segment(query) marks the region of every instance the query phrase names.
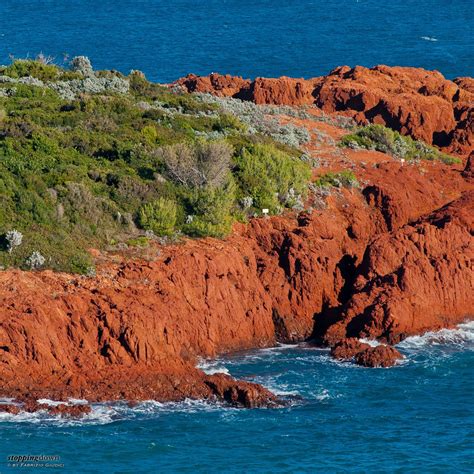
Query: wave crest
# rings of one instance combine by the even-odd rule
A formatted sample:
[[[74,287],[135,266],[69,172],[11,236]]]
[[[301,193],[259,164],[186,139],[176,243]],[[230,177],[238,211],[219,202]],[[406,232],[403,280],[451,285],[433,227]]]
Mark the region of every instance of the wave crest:
[[[474,349],[474,321],[470,321],[459,325],[453,329],[444,329],[437,331],[431,331],[419,336],[412,336],[407,338],[397,345],[398,348],[405,349],[416,349],[428,346],[453,345],[462,347],[467,349],[472,348]]]

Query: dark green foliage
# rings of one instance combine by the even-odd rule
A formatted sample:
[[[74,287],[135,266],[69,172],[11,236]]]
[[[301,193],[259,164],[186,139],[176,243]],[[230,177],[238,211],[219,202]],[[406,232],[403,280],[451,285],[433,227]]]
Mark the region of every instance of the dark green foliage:
[[[229,177],[228,181],[225,185],[215,188],[210,187],[193,189],[185,195],[184,200],[187,215],[183,228],[186,233],[192,236],[199,237],[211,236],[216,237],[222,237],[229,233],[234,219],[232,211],[235,204],[236,194],[236,186],[234,180]]]
[[[93,265],[87,250],[122,243],[139,246],[147,245],[143,235],[147,229],[159,235],[181,233],[198,237],[210,236],[221,237],[229,233],[233,222],[246,217],[239,204],[241,197],[252,195],[258,208],[269,207],[276,213],[282,205],[274,193],[287,193],[291,187],[303,195],[310,176],[309,168],[296,158],[298,151],[275,143],[267,137],[245,135],[245,127],[236,117],[218,112],[216,106],[203,103],[191,95],[173,92],[162,86],[149,82],[137,72],[128,77],[132,87],[129,94],[84,94],[72,101],[63,100],[49,88],[15,83],[16,94],[0,96],[0,236],[15,228],[24,235],[22,243],[11,253],[0,243],[0,266],[15,266],[25,268],[27,258],[37,251],[46,258],[43,268],[91,274]],[[14,78],[33,76],[44,81],[67,80],[80,74],[35,61],[17,61],[0,72]],[[192,158],[180,179],[172,173],[168,152],[182,146]],[[206,141],[201,135],[216,132],[226,140]],[[0,88],[8,91],[12,84],[0,82]],[[115,74],[104,70],[100,75]],[[198,173],[193,175],[194,164]]]
[[[437,149],[423,142],[415,140],[408,136],[403,136],[398,132],[377,124],[372,124],[365,127],[360,128],[357,132],[344,136],[341,141],[341,146],[357,147],[384,152],[409,161],[418,159],[427,160],[437,160],[447,164],[460,163],[459,159],[441,152]]]
[[[174,232],[177,216],[177,205],[174,200],[163,198],[159,198],[158,200],[144,204],[139,211],[139,223],[142,228],[153,231],[155,235],[162,236],[170,235]]]
[[[311,175],[311,168],[305,163],[290,156],[271,145],[263,145],[259,144],[248,148],[244,148],[241,153],[236,159],[236,177],[240,190],[241,197],[252,197],[254,208],[260,211],[264,208],[269,209],[271,213],[276,213],[281,209],[282,199],[292,188],[296,194],[304,194]]]

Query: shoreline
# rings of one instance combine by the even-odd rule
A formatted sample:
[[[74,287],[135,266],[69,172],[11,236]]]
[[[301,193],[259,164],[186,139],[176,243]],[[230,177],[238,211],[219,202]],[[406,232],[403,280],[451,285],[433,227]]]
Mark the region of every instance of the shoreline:
[[[79,399],[71,397],[58,400],[48,397],[46,393],[43,398],[36,400],[32,399],[16,400],[11,397],[0,396],[0,414],[10,414],[12,418],[4,418],[1,422],[15,422],[15,416],[23,417],[28,414],[48,415],[53,417],[50,421],[63,419],[93,421],[97,409],[107,408],[118,413],[122,410],[132,410],[136,407],[154,406],[161,410],[184,410],[188,407],[208,406],[214,409],[241,408],[228,401],[216,399],[195,399],[189,398],[173,400],[162,400],[148,399],[129,401],[124,399],[108,400]],[[215,375],[219,374],[230,376],[229,371],[225,366],[226,362],[248,356],[254,356],[265,359],[267,353],[291,351],[295,349],[323,351],[329,355],[330,349],[326,347],[319,347],[306,342],[291,344],[279,344],[272,347],[257,349],[252,349],[220,355],[216,358],[202,360],[198,365],[208,375]],[[402,359],[397,362],[394,367],[400,368],[410,363],[411,357],[406,358],[408,354],[414,355],[423,348],[430,345],[430,338],[435,340],[437,345],[448,345],[463,340],[463,333],[474,325],[474,318],[455,326],[451,329],[443,329],[409,337],[400,343],[404,354]],[[276,396],[278,401],[272,408],[277,409],[295,405],[299,402],[304,403],[305,397],[299,394],[278,389],[273,386],[264,387]],[[328,359],[341,367],[356,366],[353,361],[338,361],[334,359]],[[376,341],[368,341],[375,346],[380,344]],[[213,366],[216,364],[221,365],[220,369]],[[419,338],[422,342],[420,347],[420,342],[415,342]],[[403,344],[407,340],[408,348]]]
[[[91,251],[97,263],[96,275],[90,277],[44,271],[5,270],[0,272],[0,376],[4,382],[0,395],[20,397],[37,410],[36,400],[56,392],[62,398],[106,400],[181,400],[189,398],[223,401],[239,407],[276,406],[280,400],[263,387],[220,374],[207,375],[195,367],[197,358],[313,339],[331,349],[334,357],[373,367],[392,366],[401,355],[394,346],[406,337],[456,325],[472,315],[472,270],[469,263],[474,211],[473,154],[460,165],[420,159],[410,163],[383,152],[358,146],[341,148],[340,141],[347,133],[333,108],[343,107],[354,120],[366,120],[385,84],[379,76],[420,74],[418,70],[406,72],[406,68],[384,68],[369,72],[363,68],[339,69],[326,85],[326,104],[305,114],[291,113],[291,108],[275,109],[274,117],[279,123],[307,129],[309,140],[303,147],[312,164],[313,183],[326,177],[332,185],[315,187],[303,208],[290,210],[279,216],[251,218],[247,224],[236,223],[229,238],[183,239],[179,244],[150,243],[148,259],[126,252]],[[391,89],[386,90],[385,105],[373,118],[399,113],[398,128],[416,137],[450,132],[451,142],[446,147],[465,159],[471,138],[468,120],[445,123],[433,106],[446,102],[453,86],[438,74],[426,72],[426,89],[400,82],[418,103],[407,103],[413,115],[408,114]],[[259,89],[266,102],[298,105],[314,92],[297,82],[270,80]],[[235,78],[219,76],[211,85],[235,93]],[[362,96],[354,91],[375,74],[378,82],[372,86],[364,85]],[[341,183],[337,174],[349,169],[354,177]],[[353,112],[354,96],[364,111]],[[374,346],[359,339],[378,340],[384,344]],[[463,88],[466,99],[474,94]],[[424,110],[428,100],[433,107]],[[346,78],[354,89],[347,89]]]

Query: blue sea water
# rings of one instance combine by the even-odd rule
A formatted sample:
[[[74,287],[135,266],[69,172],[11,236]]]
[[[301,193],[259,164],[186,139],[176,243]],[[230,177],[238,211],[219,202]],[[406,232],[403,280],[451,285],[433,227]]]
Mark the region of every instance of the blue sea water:
[[[89,56],[97,68],[114,68],[126,73],[131,69],[142,69],[152,81],[169,82],[188,73],[205,74],[217,72],[241,75],[245,77],[285,75],[299,77],[310,77],[326,74],[335,67],[343,64],[371,66],[379,64],[416,66],[439,70],[448,77],[474,75],[474,4],[471,0],[172,0],[0,0],[0,63],[7,63],[9,54],[19,58],[41,52],[55,56],[60,63],[64,54]]]
[[[209,373],[222,371],[263,384],[290,401],[286,408],[248,410],[195,401],[166,404],[147,402],[131,409],[124,405],[98,404],[85,420],[65,420],[44,414],[0,415],[0,460],[11,454],[58,454],[65,466],[61,472],[84,473],[133,473],[170,472],[241,473],[245,472],[284,473],[296,472],[419,473],[473,473],[474,415],[472,406],[474,349],[474,323],[469,323],[458,328],[406,339],[398,348],[406,357],[400,365],[387,369],[368,369],[332,360],[327,350],[302,346],[284,346],[239,354],[214,361],[205,361],[200,365]],[[4,472],[25,472],[18,468]]]

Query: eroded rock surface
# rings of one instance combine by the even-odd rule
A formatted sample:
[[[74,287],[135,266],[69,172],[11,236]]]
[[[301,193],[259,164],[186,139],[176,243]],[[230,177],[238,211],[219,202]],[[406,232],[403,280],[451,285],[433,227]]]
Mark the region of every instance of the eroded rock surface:
[[[365,366],[389,366],[401,355],[389,346],[365,347],[348,338],[370,338],[393,344],[410,335],[454,325],[473,316],[473,211],[472,154],[464,168],[428,162],[405,165],[381,153],[363,150],[339,150],[336,140],[346,132],[332,125],[308,119],[304,124],[314,134],[307,151],[325,159],[326,165],[314,169],[314,175],[351,168],[361,185],[351,188],[333,187],[323,193],[316,191],[309,196],[305,211],[269,218],[252,219],[248,225],[236,224],[233,235],[224,240],[207,239],[156,248],[155,257],[149,261],[117,256],[100,258],[94,279],[58,273],[9,270],[0,272],[0,396],[25,400],[78,398],[93,401],[118,400],[183,400],[187,398],[216,400],[247,407],[274,406],[278,401],[266,388],[222,375],[207,375],[196,367],[199,357],[212,357],[223,353],[311,339],[317,343],[332,346],[335,357],[350,358]],[[435,73],[421,96],[446,100],[460,88],[459,101],[468,98],[470,81],[447,84]],[[395,83],[403,71],[380,69],[369,72],[340,69],[334,72],[333,82],[363,82],[366,73]],[[260,95],[261,100],[306,101],[309,89],[293,80],[288,94],[276,83],[258,87],[272,91],[270,96]],[[216,77],[206,85],[232,95],[252,84]],[[2,410],[17,410],[16,404]],[[198,89],[202,81],[195,78]]]
[[[458,78],[453,81],[445,79],[441,73],[417,68],[399,67],[390,67],[381,65],[373,68],[343,66],[335,69],[326,76],[312,79],[296,79],[285,77],[275,79],[257,78],[252,81],[236,77],[213,74],[207,77],[188,76],[176,82],[191,92],[205,92],[253,101],[258,104],[295,105],[316,105],[326,112],[346,113],[362,124],[369,122],[383,124],[402,133],[457,153],[467,155],[474,148],[474,87],[472,78]]]

